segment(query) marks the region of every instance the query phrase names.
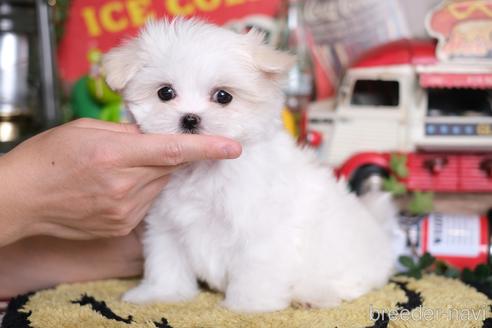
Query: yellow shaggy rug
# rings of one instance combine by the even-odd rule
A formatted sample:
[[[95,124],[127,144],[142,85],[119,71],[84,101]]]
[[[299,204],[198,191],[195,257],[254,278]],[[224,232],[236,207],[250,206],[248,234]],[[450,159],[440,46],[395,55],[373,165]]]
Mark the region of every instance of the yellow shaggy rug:
[[[203,291],[197,298],[190,302],[175,304],[157,304],[142,306],[125,303],[120,301],[121,294],[135,285],[137,280],[112,280],[75,284],[61,285],[56,288],[20,296],[11,301],[2,323],[1,328],[48,328],[111,327],[193,328],[283,327],[324,328],[335,327],[342,328],[372,327],[376,328],[391,327],[492,327],[491,300],[484,294],[458,280],[429,275],[419,280],[400,277],[395,278],[383,288],[354,301],[345,303],[333,309],[289,309],[275,313],[252,315],[230,312],[219,305],[223,295]]]

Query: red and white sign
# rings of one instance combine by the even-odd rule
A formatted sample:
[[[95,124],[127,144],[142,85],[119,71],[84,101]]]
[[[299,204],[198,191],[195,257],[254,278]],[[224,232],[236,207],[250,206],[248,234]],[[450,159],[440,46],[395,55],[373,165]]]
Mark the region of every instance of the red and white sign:
[[[428,32],[439,40],[439,45],[437,51],[439,59],[444,61],[451,60],[492,60],[492,0],[456,0],[454,1],[443,1],[443,4],[430,13],[427,20],[427,26]]]
[[[147,19],[152,18],[183,16],[193,16],[200,17],[217,24],[224,24],[229,21],[252,15],[264,15],[272,17],[278,12],[280,0],[129,0],[73,0],[70,6],[69,17],[66,24],[64,37],[59,48],[59,65],[61,77],[66,81],[72,82],[86,74],[89,68],[87,57],[90,49],[96,48],[104,52],[116,45],[124,38],[134,35],[145,23]]]

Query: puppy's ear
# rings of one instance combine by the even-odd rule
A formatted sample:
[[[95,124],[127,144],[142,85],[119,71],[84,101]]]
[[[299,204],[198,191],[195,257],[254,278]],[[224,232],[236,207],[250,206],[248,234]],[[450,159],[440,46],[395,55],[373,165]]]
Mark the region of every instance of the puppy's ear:
[[[276,50],[263,43],[264,37],[260,32],[252,30],[247,35],[252,45],[252,55],[254,64],[260,71],[264,73],[270,78],[275,79],[279,79],[291,69],[295,62],[296,58],[288,53]]]
[[[138,56],[139,50],[138,39],[130,39],[121,45],[111,50],[103,56],[102,64],[104,73],[106,74],[106,81],[111,88],[116,91],[122,90],[141,67],[141,63]]]

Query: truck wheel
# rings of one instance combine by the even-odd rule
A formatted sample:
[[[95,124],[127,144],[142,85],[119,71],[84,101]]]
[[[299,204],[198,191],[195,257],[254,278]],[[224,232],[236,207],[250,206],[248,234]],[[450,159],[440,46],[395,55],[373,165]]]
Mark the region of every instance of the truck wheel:
[[[377,191],[383,190],[383,184],[385,179],[389,176],[388,172],[384,168],[374,165],[365,165],[356,170],[349,182],[349,185],[352,191],[354,191],[358,196],[362,195],[368,192]]]

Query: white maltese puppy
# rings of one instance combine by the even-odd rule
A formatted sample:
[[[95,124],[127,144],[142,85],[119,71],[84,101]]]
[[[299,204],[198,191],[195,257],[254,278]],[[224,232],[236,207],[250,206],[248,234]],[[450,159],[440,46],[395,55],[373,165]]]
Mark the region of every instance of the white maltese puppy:
[[[198,162],[175,172],[146,217],[147,228],[143,239],[145,259],[144,277],[140,285],[124,294],[123,300],[136,303],[185,301],[191,299],[199,293],[198,280],[205,281],[211,288],[226,293],[223,305],[232,310],[248,312],[263,312],[283,309],[293,302],[315,307],[334,307],[344,300],[352,300],[375,288],[385,285],[391,273],[394,259],[391,249],[389,235],[381,223],[325,168],[318,166],[312,154],[297,147],[291,137],[284,132],[280,118],[284,100],[279,82],[293,63],[291,56],[264,45],[261,36],[254,32],[243,35],[212,25],[193,20],[180,20],[150,22],[137,37],[112,50],[105,56],[104,65],[108,84],[114,89],[122,92],[127,105],[143,132],[148,133],[175,134],[186,133],[225,136],[239,141],[243,148],[242,156],[235,160]]]

